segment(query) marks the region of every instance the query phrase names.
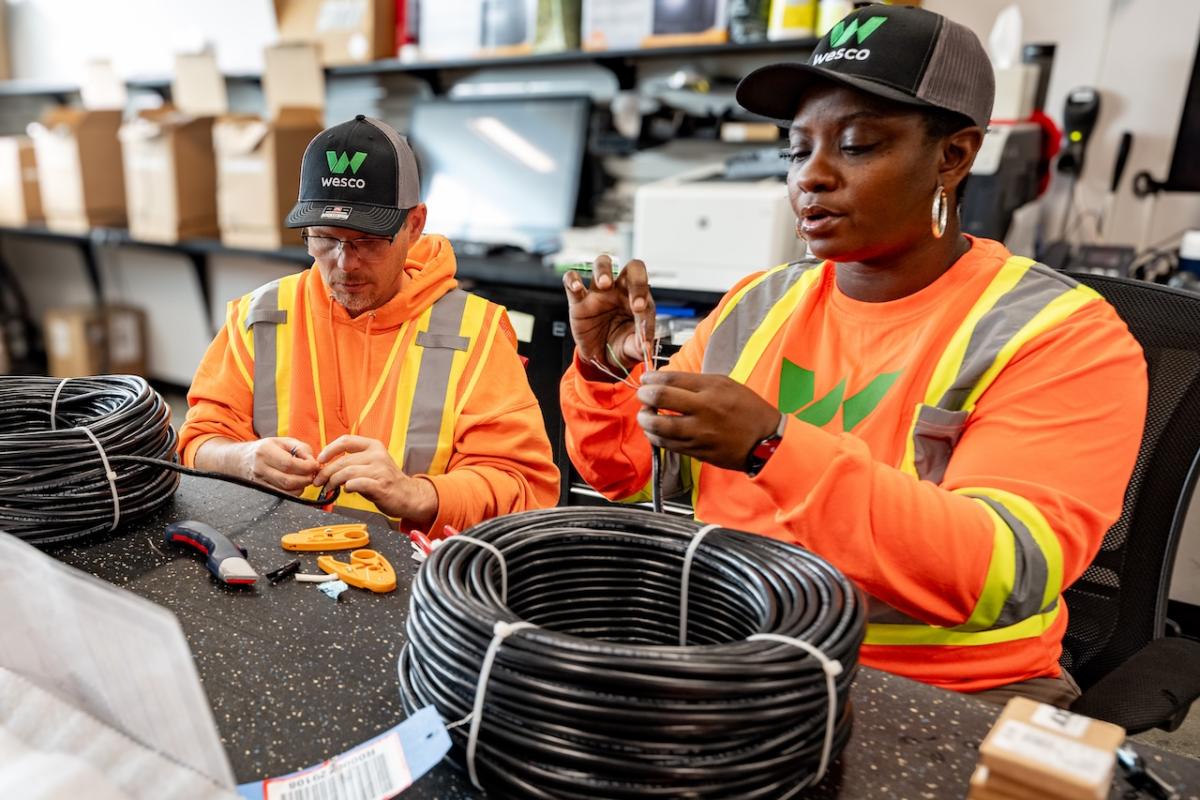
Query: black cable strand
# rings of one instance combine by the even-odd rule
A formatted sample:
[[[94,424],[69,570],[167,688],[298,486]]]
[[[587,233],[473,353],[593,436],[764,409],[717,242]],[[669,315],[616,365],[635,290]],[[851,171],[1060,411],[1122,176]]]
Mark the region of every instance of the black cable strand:
[[[176,461],[177,436],[170,424],[170,411],[164,399],[139,376],[115,375],[73,378],[63,384],[62,379],[31,376],[0,376],[0,530],[39,546],[69,542],[109,530],[114,516],[112,491],[98,450],[91,438],[76,428],[85,427],[98,439],[115,473],[121,523],[152,513],[170,499],[179,484],[178,473],[231,482],[300,504],[319,506],[332,502],[337,492],[308,501],[243,478],[187,468]],[[52,427],[51,416],[54,394],[61,384]]]
[[[760,632],[802,639],[840,663],[833,757],[842,749],[852,726],[848,693],[865,629],[865,600],[846,578],[824,560],[794,545],[724,528],[709,532],[695,553],[690,579],[688,645],[678,646],[681,576],[685,552],[700,525],[693,521],[637,509],[550,509],[492,519],[466,532],[500,549],[508,570],[508,600],[502,598],[499,558],[485,548],[450,538],[434,550],[414,580],[406,643],[400,659],[401,696],[407,713],[432,703],[449,724],[471,713],[482,661],[497,621],[536,624],[509,637],[501,644],[488,680],[475,764],[488,796],[531,798],[777,798],[790,796],[816,773],[824,741],[828,701],[826,676],[818,660],[795,645],[746,639]],[[469,723],[452,729],[455,760],[464,763]]]

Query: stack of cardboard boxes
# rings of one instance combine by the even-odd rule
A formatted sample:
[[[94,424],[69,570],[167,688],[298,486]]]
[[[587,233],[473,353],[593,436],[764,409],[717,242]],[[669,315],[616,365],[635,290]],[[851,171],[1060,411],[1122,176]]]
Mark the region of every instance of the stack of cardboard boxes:
[[[36,157],[32,140],[26,136],[0,137],[0,187],[6,187],[0,194],[0,225],[18,227],[42,221],[42,212],[36,165]]]

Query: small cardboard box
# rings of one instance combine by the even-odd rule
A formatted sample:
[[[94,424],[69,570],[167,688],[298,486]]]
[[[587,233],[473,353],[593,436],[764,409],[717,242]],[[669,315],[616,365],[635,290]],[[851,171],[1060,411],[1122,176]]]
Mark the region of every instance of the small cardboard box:
[[[30,125],[29,132],[34,142],[43,215],[49,229],[81,234],[94,227],[124,227],[126,219],[126,210],[121,148],[117,135],[126,98],[125,85],[106,60],[87,64],[81,84],[82,108],[59,106],[46,111],[41,121]]]
[[[300,230],[286,228],[283,221],[298,197],[300,164],[307,144],[323,129],[324,79],[313,45],[295,44],[268,48],[263,81],[268,109],[267,120],[251,115],[226,115],[217,120],[212,133],[217,160],[217,205],[221,242],[231,247],[266,249],[301,245]]]
[[[582,45],[585,50],[636,49],[651,34],[654,10],[654,0],[583,0],[581,27]]]
[[[101,374],[127,374],[146,375],[146,359],[145,314],[139,308],[121,305],[109,305],[103,308],[91,307],[72,307],[47,310],[44,320],[44,335],[49,365],[49,374],[55,377],[71,377]]]
[[[36,157],[32,141],[27,137],[0,137],[0,225],[19,227],[42,220],[42,212],[36,165]]]
[[[212,132],[215,115],[224,112],[227,106],[224,83],[211,53],[177,56],[172,92],[176,105],[140,111],[136,118],[122,125],[118,134],[122,147],[130,233],[136,239],[170,244],[186,238],[216,237],[218,233],[216,202],[216,171]]]
[[[986,781],[988,795],[1007,794],[1014,783],[1042,797],[1064,800],[1102,800],[1107,796],[1115,765],[1115,751],[1125,739],[1125,731],[1118,726],[1079,715],[1025,698],[1017,697],[1010,700],[979,748],[981,763],[987,768]]]
[[[275,0],[274,4],[281,41],[311,43],[319,46],[321,63],[328,66],[361,63],[387,58],[394,58],[396,54],[395,31],[395,0]]]
[[[121,120],[121,110],[56,107],[47,111],[40,122],[29,126],[36,153],[36,166],[43,212],[48,228],[73,233],[82,233],[99,226],[122,227],[126,220],[121,148],[117,135]]]

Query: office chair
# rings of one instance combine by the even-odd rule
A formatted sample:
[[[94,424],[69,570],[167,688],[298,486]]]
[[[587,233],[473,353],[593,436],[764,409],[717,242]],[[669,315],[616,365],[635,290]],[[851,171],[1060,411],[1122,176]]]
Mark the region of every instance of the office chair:
[[[1149,381],[1147,417],[1141,446],[1118,521],[1108,531],[1099,552],[1081,578],[1064,592],[1070,616],[1060,662],[1076,679],[1084,691],[1071,710],[1118,724],[1133,734],[1155,727],[1170,731],[1179,727],[1200,692],[1200,642],[1182,638],[1164,638],[1169,585],[1183,523],[1200,467],[1200,295],[1146,282],[1076,273],[1072,277],[1100,292],[1114,307],[1145,351]]]

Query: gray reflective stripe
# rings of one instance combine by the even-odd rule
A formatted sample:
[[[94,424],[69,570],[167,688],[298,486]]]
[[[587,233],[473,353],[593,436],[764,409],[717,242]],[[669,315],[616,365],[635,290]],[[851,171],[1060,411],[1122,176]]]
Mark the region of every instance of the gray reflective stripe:
[[[952,453],[962,434],[969,413],[965,411],[954,411],[926,405],[920,405],[913,431],[914,465],[918,478],[938,484],[942,481]]]
[[[729,375],[752,335],[760,327],[771,310],[804,273],[821,265],[821,261],[805,261],[790,264],[785,268],[769,273],[763,277],[745,293],[722,322],[713,329],[706,347],[702,364],[702,372]]]
[[[438,440],[447,403],[451,367],[456,353],[467,348],[457,346],[461,338],[460,331],[468,298],[467,292],[455,289],[444,295],[433,306],[427,331],[429,335],[414,342],[423,348],[406,437],[403,470],[408,475],[428,473],[437,450]],[[430,344],[430,342],[448,342],[448,344]]]
[[[441,348],[463,351],[468,349],[470,342],[469,338],[459,335],[434,334],[428,331],[418,332],[415,340],[417,345],[422,347]]]
[[[995,361],[1002,349],[1015,335],[1053,300],[1076,286],[1076,282],[1042,264],[1035,263],[1030,267],[1013,288],[997,299],[995,305],[981,316],[971,334],[960,368],[953,384],[936,404],[939,408],[956,410],[962,408],[968,396]]]
[[[265,285],[254,293],[245,320],[246,330],[252,330],[254,346],[253,430],[259,438],[276,436],[278,432],[278,410],[276,388],[277,346],[278,325],[287,323],[287,312],[279,308],[278,302],[280,282],[276,280]]]
[[[689,466],[686,457],[674,452],[666,450],[661,450],[661,477],[662,499],[668,500],[690,492],[691,488],[691,478]]]
[[[1045,556],[1025,524],[1009,511],[1004,505],[989,497],[969,495],[984,502],[1000,516],[1013,533],[1015,556],[1015,564],[1013,586],[999,616],[991,628],[1002,628],[1016,623],[1042,612],[1042,601],[1049,575],[1048,567]]]

